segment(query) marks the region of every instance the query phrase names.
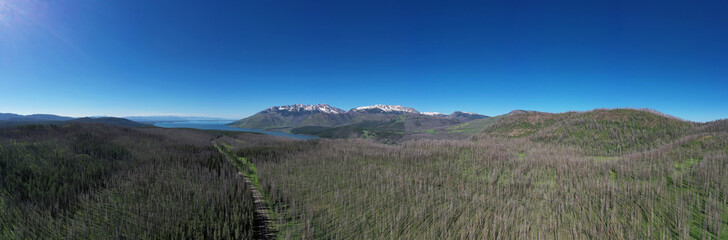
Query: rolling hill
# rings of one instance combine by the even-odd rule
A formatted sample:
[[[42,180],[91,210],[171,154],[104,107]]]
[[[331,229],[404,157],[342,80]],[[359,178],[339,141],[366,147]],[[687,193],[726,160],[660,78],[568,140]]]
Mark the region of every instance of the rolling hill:
[[[80,118],[67,121],[65,123],[87,123],[107,125],[111,125],[125,127],[154,127],[150,125],[137,122],[123,118],[105,117],[95,118],[90,118]]]
[[[20,122],[41,121],[64,121],[74,119],[70,117],[68,117],[49,114],[42,114],[22,115],[10,113],[0,113],[0,121],[16,121]]]
[[[0,113],[0,127],[10,127],[27,125],[31,124],[38,125],[45,125],[52,124],[61,125],[75,123],[111,125],[125,127],[150,127],[153,126],[123,118],[107,117],[98,117],[90,118],[92,117],[76,118],[66,117],[48,114],[43,114],[21,115],[9,113]]]
[[[699,124],[686,121],[651,110],[619,109],[599,109],[585,112],[548,113],[532,111],[514,111],[494,124],[486,128],[474,138],[479,139],[490,137],[526,138],[539,142],[544,142],[581,147],[590,153],[612,155],[640,150],[644,150],[665,144],[681,137],[696,130]]]

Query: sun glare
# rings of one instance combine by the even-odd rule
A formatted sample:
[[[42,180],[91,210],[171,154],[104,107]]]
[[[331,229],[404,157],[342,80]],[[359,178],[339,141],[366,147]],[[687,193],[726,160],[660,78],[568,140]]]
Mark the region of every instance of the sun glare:
[[[4,26],[6,27],[10,26],[11,17],[13,13],[13,8],[11,4],[10,0],[0,0],[0,26]]]
[[[40,23],[40,19],[36,17],[39,11],[38,4],[42,2],[31,0],[0,0],[0,29],[3,30],[2,34],[9,35],[13,35],[21,31],[28,31],[29,27]]]
[[[6,15],[7,8],[7,1],[5,0],[0,0],[0,22],[4,22],[3,21]]]

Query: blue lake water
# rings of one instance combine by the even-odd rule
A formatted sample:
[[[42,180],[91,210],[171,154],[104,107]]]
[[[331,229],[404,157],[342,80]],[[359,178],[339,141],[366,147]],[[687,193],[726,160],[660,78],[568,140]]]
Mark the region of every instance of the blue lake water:
[[[183,122],[170,122],[154,123],[155,126],[167,128],[181,128],[204,129],[221,130],[230,131],[249,132],[260,133],[273,136],[277,136],[286,137],[303,140],[310,139],[315,139],[319,138],[315,136],[296,134],[282,132],[270,131],[255,129],[251,129],[230,127],[225,125],[233,121],[185,121]]]

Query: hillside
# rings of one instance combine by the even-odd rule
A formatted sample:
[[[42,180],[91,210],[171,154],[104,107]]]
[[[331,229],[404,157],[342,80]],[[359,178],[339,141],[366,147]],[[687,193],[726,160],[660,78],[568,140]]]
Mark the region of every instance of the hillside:
[[[368,114],[353,118],[350,124],[335,127],[307,126],[291,129],[291,133],[313,135],[326,138],[369,138],[386,142],[397,141],[409,136],[421,133],[434,133],[435,129],[439,129],[463,123],[464,120],[455,119],[446,117],[417,114],[389,115],[383,116],[380,114]]]
[[[448,115],[445,115],[447,118],[459,120],[465,122],[481,119],[487,118],[489,117],[480,114],[467,112],[457,111],[454,112]]]
[[[463,133],[467,135],[473,135],[483,131],[487,127],[496,123],[501,119],[505,117],[505,115],[499,115],[499,116],[477,119],[464,123],[448,127],[443,131],[453,133]]]
[[[504,115],[498,123],[485,128],[497,135],[485,136],[479,134],[475,140],[417,140],[388,145],[361,139],[321,139],[313,141],[257,144],[246,138],[228,139],[233,153],[253,163],[261,186],[280,221],[278,228],[284,236],[301,239],[371,238],[418,239],[728,239],[728,164],[728,121],[718,121],[706,124],[693,124],[648,112],[629,110],[599,110],[585,113],[550,114],[531,112],[515,112],[511,115]],[[637,139],[642,132],[656,145],[663,140],[668,142],[647,150],[607,156],[595,154],[589,145],[551,143],[540,137],[546,133],[566,131],[595,135],[604,131],[617,131],[618,126],[623,129],[617,133]],[[657,137],[660,132],[671,132],[665,126],[688,128],[675,139]],[[531,133],[511,136],[510,132],[522,132],[527,123],[533,125]],[[596,139],[603,142],[584,142],[605,146],[612,142]],[[579,127],[593,122],[599,123],[597,127]],[[639,133],[631,133],[630,128],[639,129]]]
[[[404,134],[390,135],[379,135],[379,140],[386,140],[382,142],[388,142],[391,140],[402,142],[410,140],[427,139],[438,139],[461,140],[467,139],[479,133],[487,127],[494,124],[505,115],[500,115],[493,117],[486,117],[468,121],[463,123],[429,128],[421,128],[405,132]]]
[[[77,123],[88,124],[97,124],[118,126],[125,127],[154,127],[150,125],[137,122],[122,118],[107,117],[91,118],[87,117],[85,118],[79,118],[67,120],[32,120],[24,121],[18,120],[0,121],[0,127],[14,127],[28,125],[64,125]]]
[[[589,153],[603,155],[613,155],[621,153],[650,149],[667,143],[695,130],[699,124],[685,121],[652,111],[628,109],[596,110],[585,112],[548,113],[531,111],[515,111],[484,130],[474,138],[481,139],[489,137],[529,138],[535,141],[574,146],[580,147]]]
[[[151,125],[145,124],[126,119],[122,118],[106,117],[102,117],[98,118],[80,118],[68,121],[66,123],[91,123],[107,125],[111,125],[125,127],[154,127]]]
[[[237,175],[238,171],[210,142],[219,134],[191,130],[151,128],[126,128],[108,125],[88,124],[67,124],[63,125],[31,125],[12,128],[0,128],[0,220],[0,239],[250,239],[254,237],[254,227],[261,224],[255,221],[252,195],[249,186]],[[235,133],[251,139],[260,139],[264,136]]]
[[[344,114],[347,111],[332,107],[327,104],[312,105],[294,104],[296,105],[278,106],[268,108],[252,116],[227,124],[232,127],[246,128],[279,131],[288,131],[293,128],[304,126],[337,126],[345,123],[349,121],[351,116]]]
[[[395,120],[393,121],[364,121],[352,124],[336,127],[307,126],[296,128],[291,130],[292,133],[299,134],[313,135],[325,138],[367,138],[386,141],[392,141],[400,139],[405,133],[405,120]]]

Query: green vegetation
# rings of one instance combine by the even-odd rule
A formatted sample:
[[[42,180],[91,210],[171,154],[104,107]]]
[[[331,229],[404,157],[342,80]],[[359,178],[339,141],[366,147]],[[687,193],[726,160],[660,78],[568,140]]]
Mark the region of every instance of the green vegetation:
[[[499,136],[504,137],[525,137],[534,141],[551,143],[577,147],[581,149],[587,154],[603,156],[615,156],[629,152],[642,151],[666,144],[696,129],[696,124],[683,121],[645,110],[616,109],[614,110],[597,110],[586,112],[572,112],[557,114],[534,112],[528,112],[510,115],[487,128],[475,138]]]
[[[277,224],[281,237],[306,238],[354,238],[435,239],[470,238],[478,239],[511,238],[537,239],[542,238],[655,239],[672,238],[707,239],[728,239],[728,133],[725,121],[708,124],[692,124],[656,115],[633,123],[617,121],[595,126],[544,121],[540,124],[513,124],[515,128],[532,125],[537,131],[521,137],[484,133],[470,140],[413,140],[391,145],[359,139],[319,140],[259,143],[243,138],[229,142],[237,157],[244,156],[255,165],[261,186],[278,217]],[[584,132],[587,136],[615,130],[619,125],[629,140],[600,139],[589,141],[584,137],[565,140],[542,138],[552,131]],[[642,112],[620,111],[605,116],[623,116],[629,121],[639,118]],[[582,118],[585,113],[569,113],[567,118]],[[586,116],[597,123],[605,117]],[[655,121],[666,126],[650,126],[648,122]],[[629,146],[638,141],[651,142],[637,146]],[[656,136],[637,136],[643,133]],[[612,151],[621,148],[622,153]]]
[[[504,115],[497,116],[488,118],[486,118],[473,120],[468,122],[448,127],[447,130],[452,133],[465,133],[471,135],[473,135],[482,131],[487,127],[494,124],[504,117],[506,116]]]
[[[392,115],[391,119],[379,120],[364,120],[360,119],[357,123],[336,127],[306,126],[292,129],[291,132],[298,134],[314,135],[325,138],[358,138],[373,139],[380,142],[387,143],[391,143],[402,142],[413,139],[425,138],[456,139],[464,139],[472,136],[498,121],[502,116],[488,118],[478,119],[455,125],[457,121],[449,119],[445,120],[436,117],[416,115]]]
[[[329,127],[311,126],[296,128],[291,131],[292,133],[299,134],[314,135],[326,138],[370,138],[386,142],[398,140],[405,134],[405,123],[399,119],[395,119],[387,122],[369,121],[365,121],[354,124],[338,127]]]
[[[263,238],[257,229],[270,226],[281,239],[707,239],[728,239],[728,119],[704,124],[691,123],[645,111],[619,109],[553,114],[521,111],[491,119],[473,120],[471,125],[420,128],[417,133],[406,131],[411,119],[403,117],[388,122],[364,121],[346,127],[305,127],[299,129],[345,135],[356,133],[358,137],[299,141],[253,134],[173,129],[107,127],[98,125],[34,126],[0,129],[0,239],[52,238],[109,238]],[[479,127],[485,130],[469,138],[448,131],[473,131]],[[248,188],[240,174],[251,180],[254,191]],[[272,222],[260,223],[262,215],[268,215]]]
[[[117,238],[140,239],[248,239],[253,237],[254,215],[252,196],[246,184],[238,176],[237,171],[212,145],[209,140],[217,135],[198,131],[146,128],[134,129],[109,126],[69,124],[64,126],[50,125],[35,125],[0,129],[0,235],[1,239],[76,239],[81,238],[100,239]]]
[[[121,118],[107,117],[91,118],[85,117],[87,118],[81,118],[70,120],[67,122],[76,123],[101,124],[110,125],[125,127],[152,127],[152,125],[145,124],[132,121],[127,119]]]
[[[230,145],[223,142],[215,142],[215,145],[218,150],[225,155],[230,162],[236,167],[238,171],[250,180],[256,188],[260,188],[258,178],[257,171],[253,163],[248,160],[247,158],[243,157],[235,156],[232,152],[232,148]]]

